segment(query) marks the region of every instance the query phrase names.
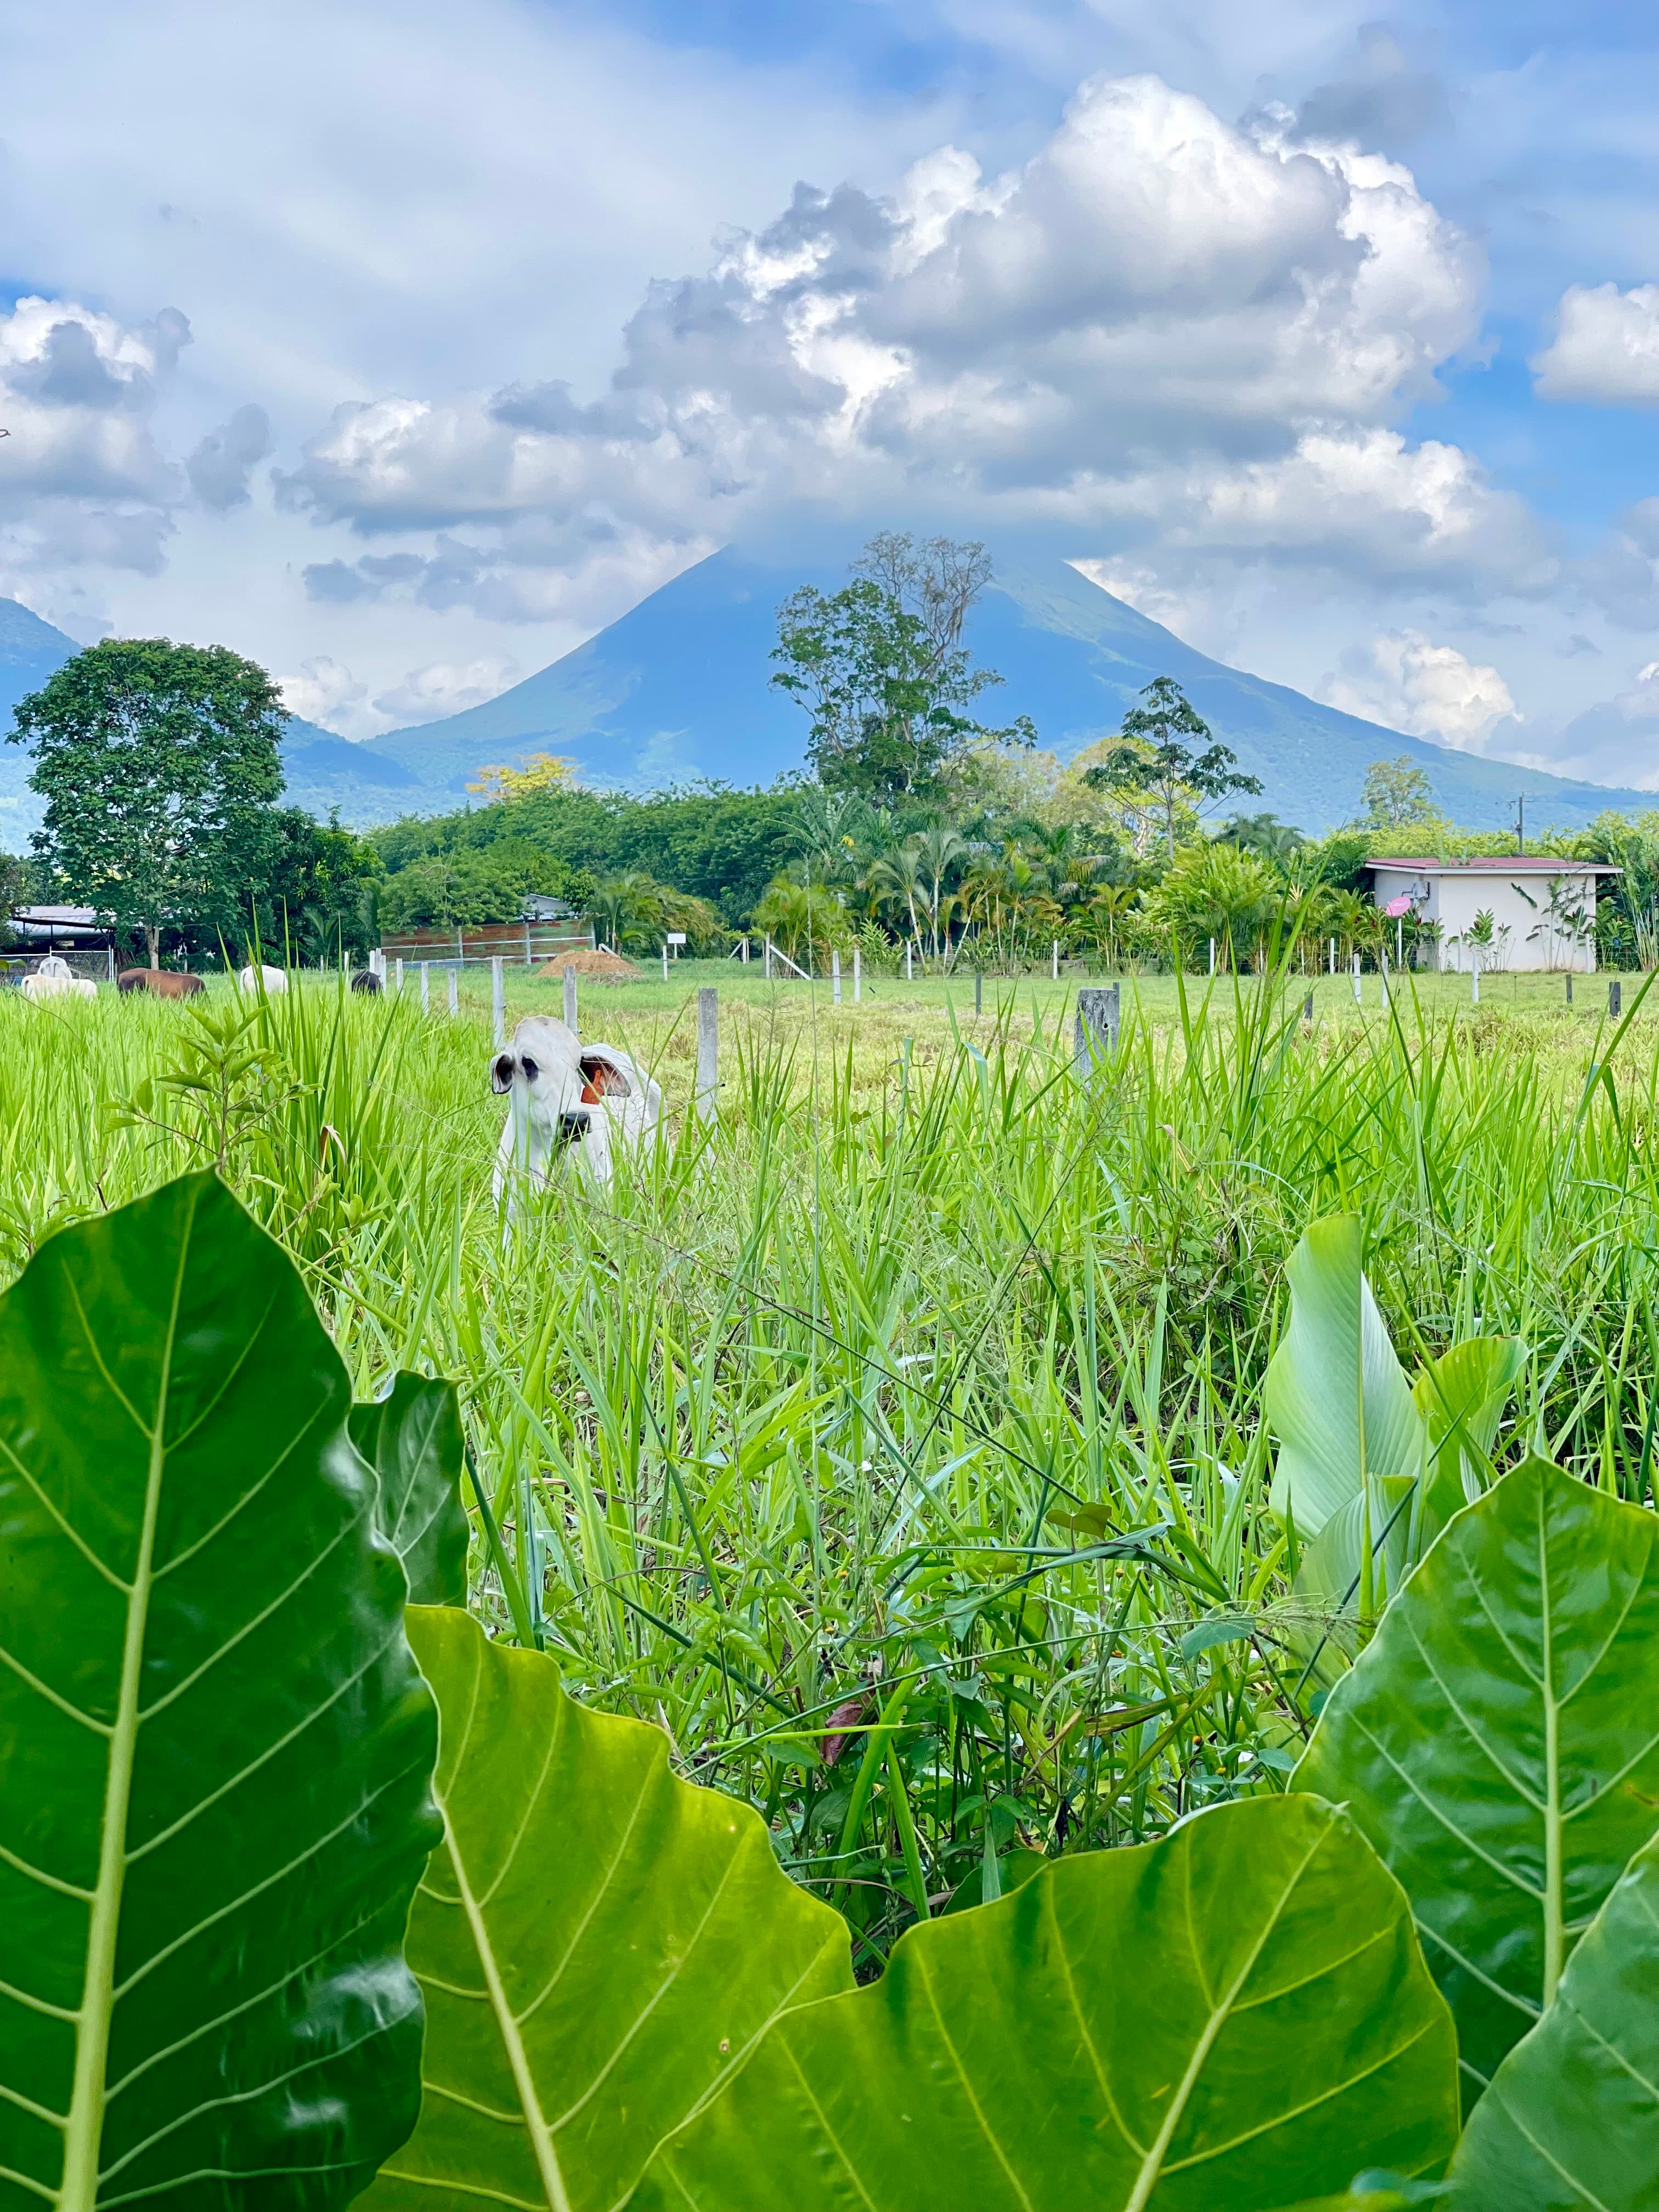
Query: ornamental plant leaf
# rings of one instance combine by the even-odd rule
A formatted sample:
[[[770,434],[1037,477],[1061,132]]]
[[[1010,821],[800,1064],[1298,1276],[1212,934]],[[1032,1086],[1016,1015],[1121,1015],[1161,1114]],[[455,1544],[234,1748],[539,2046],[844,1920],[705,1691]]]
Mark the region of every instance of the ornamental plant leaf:
[[[1472,2101],[1553,1996],[1571,1949],[1635,1852],[1659,1827],[1659,1519],[1602,1494],[1536,1456],[1523,1462],[1449,1525],[1386,1613],[1372,1642],[1330,1696],[1291,1785],[1345,1803],[1409,1893],[1427,1958],[1457,2017],[1466,2097]]]
[[[464,1463],[459,1407],[454,1385],[447,1381],[400,1371],[386,1399],[353,1406],[348,1420],[351,1440],[378,1474],[381,1529],[404,1564],[411,1603],[465,1606],[467,1595],[468,1522],[459,1492]]]
[[[1480,1496],[1487,1486],[1486,1462],[1491,1455],[1504,1409],[1525,1364],[1528,1350],[1522,1340],[1513,1337],[1476,1337],[1458,1343],[1425,1365],[1413,1386],[1413,1401],[1427,1430],[1431,1466],[1424,1508],[1431,1533],[1437,1533],[1462,1505]]]
[[[409,1901],[439,1830],[429,1794],[437,1717],[403,1633],[404,1576],[375,1527],[374,1483],[345,1434],[349,1382],[290,1262],[211,1175],[196,1175],[51,1239],[0,1302],[0,2204],[82,2212],[119,2203],[319,2212],[347,2202],[415,2124],[422,2004],[401,1952]]]
[[[1616,2207],[1619,2212],[1652,2212],[1659,2204],[1659,1845],[1656,1840],[1636,1855],[1574,1951],[1549,2010],[1503,2062],[1471,2117],[1453,2164],[1457,2212],[1583,2212],[1583,2208]]]
[[[1274,1796],[1204,1812],[1157,1844],[1060,1860],[1001,1902],[907,1930],[878,1983],[781,2015],[722,2093],[655,2154],[635,2200],[636,2212],[1250,2212],[1344,2191],[1364,2161],[1409,2175],[1440,2170],[1456,2136],[1455,2031],[1420,1956],[1405,1896],[1343,1812],[1309,1798]]]
[[[410,1636],[441,1709],[438,1791],[448,1835],[433,1858],[410,1917],[408,1954],[426,1992],[428,2019],[421,2123],[361,2202],[370,2211],[485,2203],[578,2212],[624,2203],[655,2142],[699,2108],[781,2008],[851,1987],[849,1933],[841,1917],[792,1884],[775,1863],[763,1822],[747,1807],[672,1776],[663,1734],[634,1721],[587,1711],[567,1697],[550,1657],[490,1643],[471,1618],[452,1609],[410,1608]]]
[[[1271,1493],[1271,1510],[1282,1522],[1292,1516],[1298,1539],[1310,1542],[1343,1504],[1362,1492],[1368,1479],[1421,1474],[1426,1439],[1423,1422],[1361,1267],[1360,1224],[1355,1216],[1340,1216],[1311,1223],[1290,1258],[1286,1271],[1291,1295],[1290,1321],[1266,1376],[1265,1410],[1279,1449]]]

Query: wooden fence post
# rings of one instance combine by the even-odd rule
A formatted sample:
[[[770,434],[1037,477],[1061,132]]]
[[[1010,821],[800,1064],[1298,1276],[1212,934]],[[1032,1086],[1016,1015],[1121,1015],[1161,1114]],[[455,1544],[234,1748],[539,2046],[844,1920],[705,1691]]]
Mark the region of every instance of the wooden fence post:
[[[1075,1059],[1078,1075],[1086,1082],[1097,1065],[1117,1051],[1120,1029],[1120,986],[1115,983],[1103,988],[1080,988],[1077,994],[1075,1035]]]

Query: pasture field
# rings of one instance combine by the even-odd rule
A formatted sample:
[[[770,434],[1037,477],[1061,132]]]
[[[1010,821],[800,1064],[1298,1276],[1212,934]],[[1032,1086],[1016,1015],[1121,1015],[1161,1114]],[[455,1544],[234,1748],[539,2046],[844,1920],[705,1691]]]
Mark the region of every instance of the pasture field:
[[[1319,981],[1312,1030],[1299,1019],[1305,982],[1217,981],[1127,983],[1118,1060],[1085,1087],[1071,1065],[1071,985],[988,981],[977,1022],[971,982],[876,981],[860,1008],[725,963],[680,966],[669,981],[582,988],[582,1026],[656,1065],[671,1108],[666,1139],[604,1192],[559,1187],[505,1243],[489,1193],[501,1107],[488,1091],[488,979],[469,977],[459,1021],[313,977],[266,1005],[216,984],[194,1008],[122,1000],[37,1007],[0,998],[0,1268],[8,1280],[53,1231],[211,1162],[300,1264],[362,1397],[402,1365],[458,1379],[476,1476],[474,1609],[547,1645],[580,1698],[657,1723],[684,1772],[756,1803],[785,1867],[848,1914],[866,1967],[912,1917],[1016,1881],[1036,1856],[1158,1836],[1192,1808],[1277,1784],[1304,1741],[1285,1534],[1268,1515],[1261,1378],[1284,1322],[1284,1262],[1310,1219],[1358,1213],[1370,1278],[1407,1369],[1470,1334],[1516,1334],[1529,1352],[1495,1457],[1529,1442],[1602,1489],[1642,1503],[1650,1495],[1659,1358],[1659,1020],[1625,978],[1626,1021],[1606,1021],[1606,979],[1581,979],[1571,1013],[1559,977],[1489,977],[1472,1009],[1467,978],[1424,978],[1384,1016],[1375,978]],[[722,1107],[711,1132],[689,1114],[696,983],[722,988]],[[559,986],[508,970],[509,1016],[559,1006]]]

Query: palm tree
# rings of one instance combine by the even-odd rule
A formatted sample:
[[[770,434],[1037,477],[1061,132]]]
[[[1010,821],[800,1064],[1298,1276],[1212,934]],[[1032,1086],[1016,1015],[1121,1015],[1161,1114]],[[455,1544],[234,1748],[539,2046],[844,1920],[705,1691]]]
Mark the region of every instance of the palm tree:
[[[920,858],[913,841],[891,847],[877,857],[869,871],[872,884],[890,905],[902,907],[908,915],[911,937],[920,942],[921,930],[917,910],[919,902],[925,905],[927,896]]]
[[[919,870],[931,888],[927,902],[934,957],[939,957],[941,927],[947,932],[950,902],[945,898],[944,880],[968,851],[965,842],[953,826],[936,823],[912,842],[915,847]]]
[[[589,900],[589,913],[601,938],[620,954],[629,941],[637,944],[648,939],[660,915],[661,898],[659,888],[650,877],[639,870],[628,870],[597,883]]]

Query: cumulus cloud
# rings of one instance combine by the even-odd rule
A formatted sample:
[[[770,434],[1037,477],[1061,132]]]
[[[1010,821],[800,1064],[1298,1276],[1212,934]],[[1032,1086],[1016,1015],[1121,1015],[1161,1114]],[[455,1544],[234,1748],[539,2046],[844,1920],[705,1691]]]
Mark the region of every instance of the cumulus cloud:
[[[1659,403],[1659,286],[1647,284],[1622,292],[1610,282],[1597,287],[1573,286],[1563,295],[1558,308],[1556,333],[1551,344],[1531,361],[1537,393],[1547,399],[1610,405],[1652,405]]]
[[[1648,790],[1659,788],[1659,661],[1642,665],[1625,690],[1575,715],[1559,732],[1552,747],[1552,766],[1563,760],[1595,780]]]
[[[372,735],[372,728],[356,726],[362,720],[360,711],[367,696],[367,687],[355,678],[350,669],[328,655],[321,655],[305,661],[297,673],[279,677],[276,681],[285,705],[292,714],[342,734]]]
[[[337,604],[398,592],[511,618],[566,611],[580,577],[656,581],[769,508],[805,504],[853,515],[907,506],[975,523],[1064,518],[1091,528],[1122,556],[1160,536],[1348,564],[1392,579],[1497,569],[1510,581],[1540,557],[1521,509],[1451,446],[1408,447],[1393,423],[1433,389],[1436,367],[1474,339],[1483,272],[1479,250],[1423,198],[1407,170],[1277,113],[1234,129],[1199,100],[1146,76],[1086,82],[1031,161],[996,177],[951,147],[917,162],[891,197],[802,186],[772,224],[726,240],[708,274],[653,284],[625,331],[623,363],[598,398],[583,401],[559,378],[452,397],[402,395],[342,405],[276,482],[283,505],[367,537],[425,533],[421,575],[379,576],[365,559],[316,562],[306,574],[312,597]]]
[[[155,574],[160,569],[183,478],[155,441],[150,418],[190,333],[185,317],[169,308],[146,325],[131,326],[69,301],[29,296],[0,316],[0,404],[9,434],[3,453],[6,507],[0,530],[0,589],[12,578],[31,578],[87,565]]]
[[[409,672],[401,684],[375,696],[373,704],[377,713],[386,717],[386,726],[416,724],[441,718],[485,702],[508,687],[521,672],[513,659],[481,659],[462,666],[441,662]]]
[[[249,482],[252,468],[273,450],[270,421],[263,408],[250,404],[238,409],[227,422],[204,438],[185,464],[192,491],[204,506],[219,513],[250,502]]]
[[[1341,711],[1468,752],[1485,753],[1500,726],[1511,738],[1516,727],[1515,703],[1506,683],[1495,666],[1474,663],[1452,647],[1435,643],[1417,629],[1403,629],[1379,635],[1345,655],[1340,671],[1325,676],[1316,695]]]

